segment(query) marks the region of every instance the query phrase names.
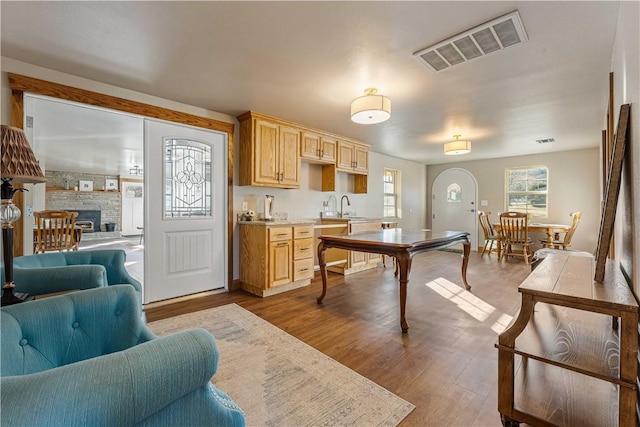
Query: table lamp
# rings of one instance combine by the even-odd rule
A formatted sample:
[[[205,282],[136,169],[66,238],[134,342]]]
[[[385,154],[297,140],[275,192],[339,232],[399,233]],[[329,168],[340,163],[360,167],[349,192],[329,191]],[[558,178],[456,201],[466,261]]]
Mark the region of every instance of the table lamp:
[[[13,223],[20,218],[21,213],[19,208],[13,203],[13,197],[16,192],[28,190],[21,188],[15,189],[11,183],[40,183],[46,180],[23,130],[5,125],[0,125],[1,129],[1,164],[0,177],[2,181],[1,188],[0,220],[2,225],[3,255],[5,275],[5,280],[1,302],[2,306],[19,303],[31,299],[27,294],[15,294],[15,285],[13,281],[13,266],[14,232]]]

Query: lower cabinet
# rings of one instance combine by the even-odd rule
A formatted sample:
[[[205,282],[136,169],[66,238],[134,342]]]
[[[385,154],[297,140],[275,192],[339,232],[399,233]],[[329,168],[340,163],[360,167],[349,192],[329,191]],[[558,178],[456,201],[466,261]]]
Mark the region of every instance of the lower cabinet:
[[[240,223],[240,279],[242,289],[263,297],[279,293],[300,287],[309,285],[314,273],[313,264],[313,225],[267,225],[258,222],[254,223]]]
[[[367,253],[355,251],[347,251],[340,249],[330,249],[326,252],[333,251],[342,253],[342,258],[348,261],[340,265],[330,266],[326,269],[330,271],[347,275],[370,269],[377,268],[379,264],[383,262],[382,255],[373,253]],[[374,221],[365,221],[349,222],[348,227],[348,234],[352,234],[360,232],[377,231],[381,230],[381,221],[378,220]],[[333,257],[341,258],[334,254]]]

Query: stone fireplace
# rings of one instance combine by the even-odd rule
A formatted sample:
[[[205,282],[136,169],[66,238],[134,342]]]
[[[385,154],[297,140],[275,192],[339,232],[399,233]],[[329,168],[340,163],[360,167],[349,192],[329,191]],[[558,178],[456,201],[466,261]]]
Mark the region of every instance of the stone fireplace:
[[[101,231],[101,210],[87,210],[69,209],[65,210],[73,212],[78,212],[78,216],[76,218],[76,225],[81,227],[84,233],[99,232]]]

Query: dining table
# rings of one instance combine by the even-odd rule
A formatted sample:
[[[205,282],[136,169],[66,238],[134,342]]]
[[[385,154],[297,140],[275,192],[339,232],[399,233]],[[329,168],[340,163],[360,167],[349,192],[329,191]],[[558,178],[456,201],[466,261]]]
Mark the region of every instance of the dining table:
[[[546,247],[552,247],[554,239],[561,233],[566,233],[572,227],[566,224],[544,223],[532,222],[527,224],[528,233],[535,232],[541,232],[546,234]],[[492,225],[495,231],[499,234],[501,229],[501,223],[493,223]],[[500,245],[498,245],[498,257],[500,257],[501,249]]]
[[[462,264],[462,281],[467,291],[471,289],[466,277],[468,262],[470,251],[469,232],[447,231],[438,232],[427,229],[409,230],[398,228],[390,228],[378,231],[357,233],[345,235],[322,235],[318,237],[320,241],[318,245],[317,251],[322,281],[322,293],[317,299],[317,303],[321,304],[326,294],[327,288],[327,274],[325,258],[325,251],[330,248],[334,248],[387,255],[395,258],[397,268],[399,272],[400,324],[403,333],[407,333],[409,327],[405,317],[406,311],[407,285],[413,256],[420,253],[447,248],[456,244],[462,243],[463,247]]]

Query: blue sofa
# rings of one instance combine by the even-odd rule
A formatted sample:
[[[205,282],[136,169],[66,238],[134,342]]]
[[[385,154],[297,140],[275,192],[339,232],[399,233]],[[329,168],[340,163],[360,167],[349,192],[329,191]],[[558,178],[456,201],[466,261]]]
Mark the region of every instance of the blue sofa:
[[[219,354],[213,336],[204,329],[195,329],[158,338],[140,321],[141,309],[132,286],[115,285],[2,307],[0,311],[1,337],[1,400],[0,425],[5,426],[153,426],[157,425],[192,426],[245,426],[244,414],[227,395],[213,386],[210,381],[217,368]]]
[[[137,291],[139,301],[141,301],[142,286],[139,281],[132,277],[125,268],[126,254],[124,250],[117,249],[109,250],[92,250],[61,252],[53,252],[34,255],[21,256],[14,259],[14,280],[16,292],[24,292],[34,296],[72,290],[82,290],[118,284],[130,284]],[[4,283],[4,269],[2,268],[2,283]]]

